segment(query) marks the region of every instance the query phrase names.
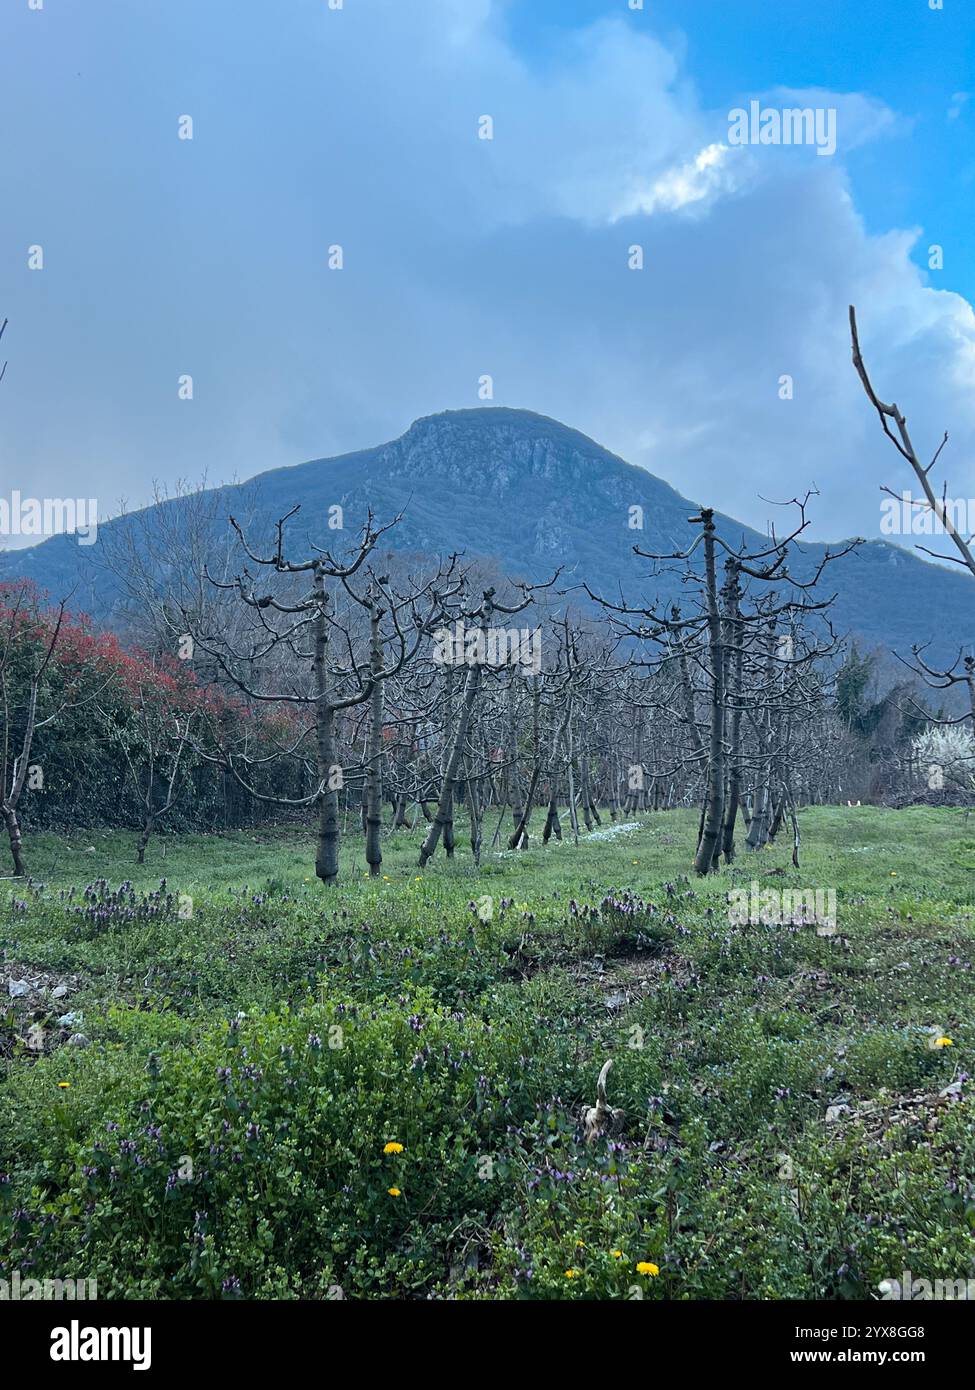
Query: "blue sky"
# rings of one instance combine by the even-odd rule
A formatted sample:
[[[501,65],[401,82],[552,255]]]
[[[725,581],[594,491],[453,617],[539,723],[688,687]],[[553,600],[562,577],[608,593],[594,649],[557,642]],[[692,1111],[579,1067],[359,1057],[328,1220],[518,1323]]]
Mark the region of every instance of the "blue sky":
[[[634,13],[624,0],[350,0],[337,12],[321,0],[44,0],[42,11],[11,0],[0,11],[0,315],[9,316],[0,416],[0,494],[97,496],[102,514],[149,500],[154,483],[220,481],[392,439],[420,414],[477,404],[479,378],[492,375],[495,402],[552,414],[700,500],[762,526],[772,498],[820,488],[812,514],[816,536],[878,535],[881,484],[909,485],[870,413],[850,368],[845,305],[858,303],[864,346],[879,389],[908,410],[920,449],[952,431],[944,463],[954,496],[975,496],[975,260],[971,232],[975,184],[975,21],[969,1],[792,0],[787,4],[651,0]],[[750,102],[835,108],[839,147],[831,159],[802,148],[729,149],[729,110]],[[494,140],[477,140],[478,117],[493,116]],[[944,247],[944,270],[927,269],[930,244]],[[628,247],[643,246],[644,271],[628,270]],[[28,247],[44,246],[44,269],[28,269]],[[343,246],[344,269],[328,269],[328,246]],[[194,117],[193,141],[177,139],[182,114]],[[193,400],[179,399],[181,376],[193,376]],[[795,383],[791,401],[778,394],[784,374]]]
[[[705,106],[714,106],[780,85],[869,92],[911,120],[912,128],[894,145],[857,150],[848,160],[858,205],[870,230],[883,231],[893,226],[918,225],[952,251],[946,262],[945,283],[975,301],[975,243],[972,232],[975,203],[975,108],[949,119],[954,95],[975,88],[975,9],[969,0],[945,0],[944,10],[932,13],[926,0],[790,0],[775,5],[759,0],[646,0],[641,12],[631,12],[616,0],[517,0],[506,8],[505,26],[515,45],[540,65],[557,63],[567,35],[576,27],[618,14],[636,32],[649,26],[686,46],[686,68]]]

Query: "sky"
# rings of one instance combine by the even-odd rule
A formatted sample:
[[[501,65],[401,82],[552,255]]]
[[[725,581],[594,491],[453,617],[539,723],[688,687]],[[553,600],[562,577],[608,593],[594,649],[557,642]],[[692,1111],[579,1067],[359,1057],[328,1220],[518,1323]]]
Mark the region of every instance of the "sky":
[[[0,496],[97,498],[100,516],[150,501],[154,485],[215,483],[387,441],[425,414],[486,403],[523,407],[557,418],[700,501],[763,529],[773,502],[816,488],[810,533],[820,539],[880,535],[882,485],[910,488],[906,467],[883,437],[851,367],[846,306],[857,304],[862,346],[878,392],[906,410],[918,450],[927,456],[950,431],[938,470],[954,498],[975,497],[975,94],[975,7],[970,0],[738,0],[324,0],[3,0],[0,20],[0,318],[9,320],[0,348]],[[801,145],[732,144],[730,113],[755,101],[761,110],[804,107],[835,113],[836,153]]]

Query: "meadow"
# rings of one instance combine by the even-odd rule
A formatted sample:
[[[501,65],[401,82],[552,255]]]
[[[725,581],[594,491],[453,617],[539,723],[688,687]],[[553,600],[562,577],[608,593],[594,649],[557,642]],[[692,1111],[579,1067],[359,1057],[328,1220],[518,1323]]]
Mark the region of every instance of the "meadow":
[[[99,1298],[866,1299],[905,1269],[927,1279],[975,1278],[975,1143],[968,1075],[975,1043],[975,822],[961,809],[840,807],[802,810],[802,871],[792,869],[785,839],[703,880],[688,875],[698,817],[688,810],[641,815],[627,828],[486,858],[475,873],[459,826],[457,856],[416,868],[421,829],[385,835],[382,877],[368,878],[360,836],[345,839],[339,887],[325,890],[314,876],[312,834],[294,827],[223,835],[158,835],[137,867],[134,833],[95,831],[27,835],[29,879],[0,881],[0,1277],[97,1278]],[[731,921],[729,892],[761,886],[835,889],[837,926]],[[621,1134],[586,1146],[579,1117],[610,1057],[609,1101],[626,1112]]]

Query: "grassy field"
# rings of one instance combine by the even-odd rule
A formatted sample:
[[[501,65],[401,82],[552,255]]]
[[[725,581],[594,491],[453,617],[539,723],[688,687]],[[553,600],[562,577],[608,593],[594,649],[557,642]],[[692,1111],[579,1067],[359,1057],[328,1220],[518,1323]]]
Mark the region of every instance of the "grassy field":
[[[687,878],[697,817],[683,811],[642,817],[630,831],[487,858],[476,875],[462,841],[455,859],[416,869],[419,832],[387,837],[383,878],[367,879],[360,839],[347,840],[341,887],[327,892],[312,876],[312,835],[293,831],[157,838],[137,871],[132,834],[99,832],[27,837],[32,882],[0,882],[0,1175],[0,1275],[98,1279],[99,1297],[510,1298],[868,1298],[886,1278],[975,1278],[975,1139],[967,1074],[975,1041],[975,824],[963,810],[884,811],[866,807],[803,811],[803,870],[792,871],[785,841],[704,882]],[[763,891],[798,886],[836,891],[837,925],[733,923],[727,894],[757,882]],[[610,1101],[627,1115],[618,1141],[581,1142],[580,1107],[594,1103],[597,1072],[611,1056]]]

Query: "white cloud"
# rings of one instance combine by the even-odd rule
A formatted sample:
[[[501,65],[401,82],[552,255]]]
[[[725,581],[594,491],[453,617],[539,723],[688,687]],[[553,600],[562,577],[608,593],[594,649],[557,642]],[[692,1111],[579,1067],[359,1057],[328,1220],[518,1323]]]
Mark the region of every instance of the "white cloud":
[[[611,220],[638,213],[650,215],[659,210],[670,212],[680,211],[708,201],[718,194],[731,191],[742,182],[735,173],[745,169],[745,154],[722,143],[710,143],[690,161],[678,165],[657,176],[646,190],[635,189],[621,198]]]
[[[884,102],[865,94],[854,92],[837,92],[821,88],[793,88],[780,85],[761,95],[762,104],[784,108],[835,108],[837,115],[838,154],[842,156],[876,139],[910,134],[914,123],[908,118],[891,110]]]

